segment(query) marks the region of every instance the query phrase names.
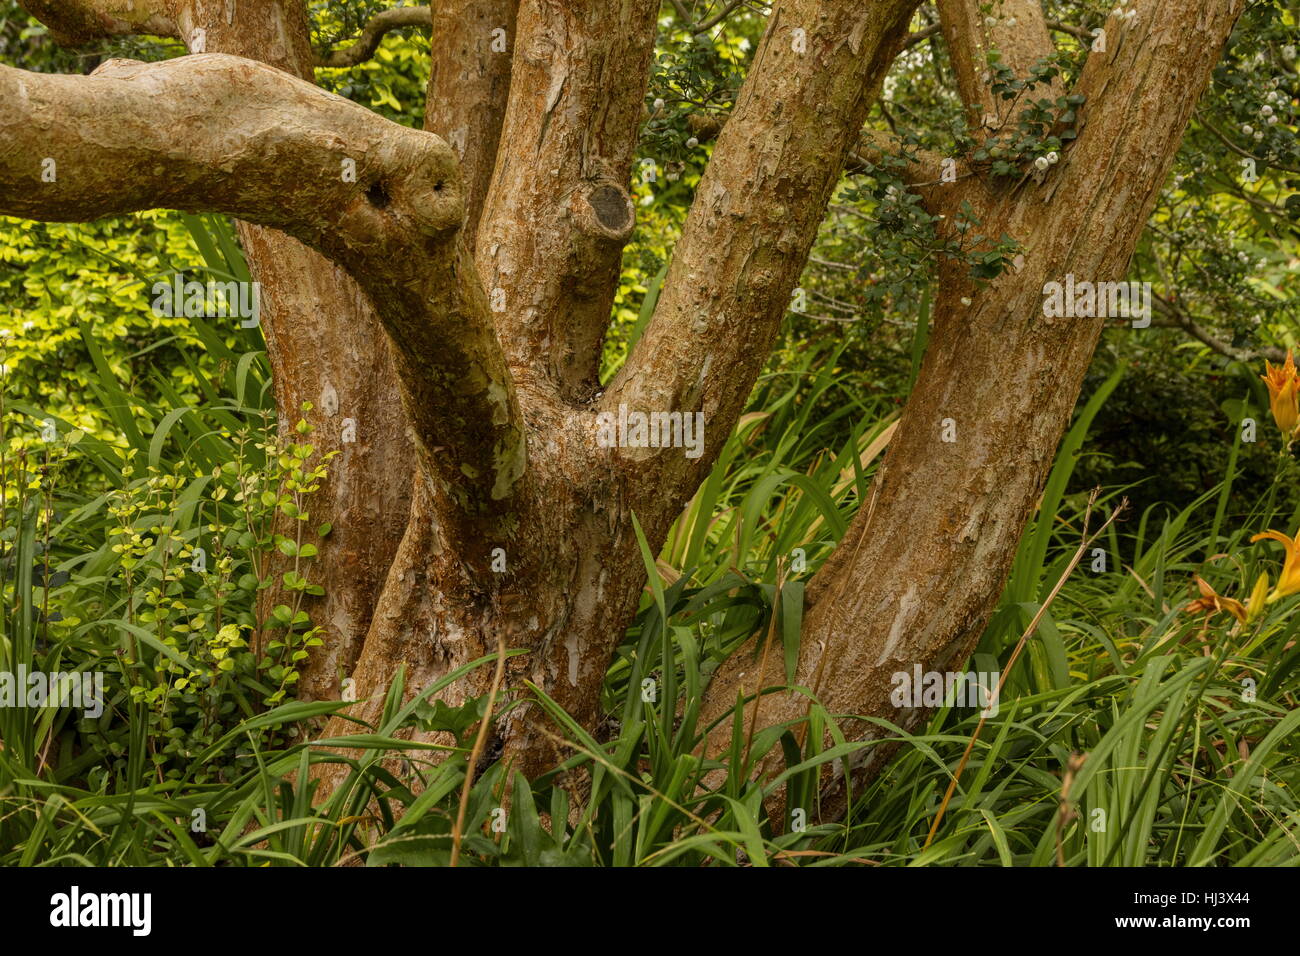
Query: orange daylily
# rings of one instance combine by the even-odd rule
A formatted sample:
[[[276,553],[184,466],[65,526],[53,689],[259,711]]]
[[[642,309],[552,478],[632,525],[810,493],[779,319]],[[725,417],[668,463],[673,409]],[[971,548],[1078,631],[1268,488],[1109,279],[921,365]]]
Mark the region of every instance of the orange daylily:
[[[1275,421],[1287,440],[1300,436],[1300,379],[1291,350],[1288,350],[1285,363],[1280,368],[1275,368],[1266,360],[1266,373],[1261,377],[1268,387],[1271,411]]]
[[[1247,616],[1246,608],[1239,602],[1233,599],[1224,597],[1216,593],[1206,581],[1198,575],[1194,578],[1200,592],[1201,597],[1189,603],[1185,611],[1190,614],[1203,613],[1210,615],[1222,611],[1226,611],[1239,621],[1245,623]]]
[[[1285,551],[1284,565],[1276,586],[1268,597],[1266,602],[1270,603],[1292,594],[1300,593],[1300,543],[1281,532],[1270,530],[1253,536],[1250,541],[1254,542],[1265,539],[1275,540],[1283,544]]]

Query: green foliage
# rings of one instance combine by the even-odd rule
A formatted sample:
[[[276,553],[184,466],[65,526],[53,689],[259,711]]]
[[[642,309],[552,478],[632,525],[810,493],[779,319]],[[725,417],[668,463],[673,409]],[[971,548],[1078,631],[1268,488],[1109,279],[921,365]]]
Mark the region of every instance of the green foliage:
[[[534,694],[564,732],[572,757],[532,782],[494,763],[471,783],[461,865],[776,865],[907,864],[1065,865],[1282,864],[1296,861],[1297,805],[1296,597],[1274,603],[1246,627],[1184,614],[1181,592],[1198,572],[1221,592],[1242,597],[1261,569],[1276,578],[1276,554],[1245,542],[1250,531],[1292,517],[1257,510],[1248,526],[1225,526],[1224,558],[1206,561],[1209,495],[1192,510],[1111,533],[1108,550],[1139,555],[1130,568],[1077,572],[1045,618],[986,726],[933,843],[923,846],[940,798],[979,717],[966,708],[944,705],[912,736],[883,723],[880,740],[846,742],[835,715],[809,697],[807,742],[800,746],[797,726],[770,728],[716,760],[701,758],[700,689],[721,658],[753,634],[779,642],[771,685],[789,680],[797,654],[803,585],[841,536],[879,459],[893,403],[860,404],[861,380],[838,364],[843,349],[832,347],[765,376],[714,470],[655,557],[642,545],[651,587],[606,679],[607,737],[592,737],[535,687]],[[396,675],[377,723],[310,748],[301,737],[344,703],[272,699],[278,682],[247,648],[256,555],[269,546],[305,550],[297,537],[242,531],[241,509],[262,506],[262,527],[302,514],[319,470],[305,445],[269,456],[259,485],[239,463],[257,448],[232,437],[231,468],[187,480],[180,462],[138,479],[124,465],[123,490],[103,499],[94,519],[106,537],[97,560],[61,560],[56,462],[76,449],[57,446],[27,499],[12,503],[4,532],[9,644],[36,668],[110,668],[111,704],[96,723],[67,712],[2,710],[0,861],[218,865],[446,865],[468,755],[486,697],[449,707],[438,692],[472,667],[492,666],[490,655],[423,689],[404,706],[403,674]],[[999,611],[971,667],[1000,671],[1019,631],[1076,547],[1083,500],[1066,492],[1078,449],[1108,397],[1105,390],[1083,412],[1063,450]],[[905,745],[885,776],[853,795],[852,812],[839,823],[816,823],[818,769],[896,740]],[[224,543],[207,575],[169,573],[191,555],[195,521]],[[312,766],[338,766],[344,781],[326,801],[312,801]],[[781,786],[788,787],[790,815],[770,821],[766,807]],[[407,728],[444,732],[442,743],[418,744],[400,738]],[[783,770],[773,779],[757,779],[755,767],[771,755]],[[119,605],[66,616],[89,596]],[[591,785],[578,804],[566,784],[576,773]],[[189,524],[178,500],[201,481]],[[154,617],[162,591],[186,607]],[[311,642],[280,641],[291,658]]]
[[[89,342],[97,349],[104,365],[131,388],[141,384],[141,394],[157,398],[170,392],[192,401],[201,393],[199,377],[214,374],[213,358],[198,347],[203,341],[184,316],[172,318],[151,312],[151,284],[181,271],[194,276],[210,272],[191,237],[191,224],[175,213],[152,212],[130,219],[81,224],[45,224],[0,218],[0,360],[4,366],[5,391],[10,401],[37,409],[36,420],[51,415],[99,440],[112,441],[121,430],[93,391],[100,377]],[[242,340],[251,348],[260,348],[260,333],[234,325],[214,332],[229,349]]]
[[[3,735],[16,759],[75,744],[81,756],[60,771],[84,776],[87,787],[102,788],[131,771],[132,746],[147,747],[149,768],[161,783],[191,779],[200,784],[252,756],[227,745],[211,752],[200,768],[190,758],[215,746],[231,724],[291,697],[302,663],[320,638],[299,606],[305,593],[323,593],[307,577],[317,551],[318,532],[310,529],[307,503],[324,475],[326,460],[307,443],[281,448],[265,436],[269,425],[263,408],[178,406],[157,417],[156,408],[137,406],[145,425],[128,447],[97,441],[79,430],[46,432],[49,439],[39,450],[1,436],[0,474],[5,488],[2,558],[8,584],[5,670],[56,671],[61,660],[76,659],[78,670],[107,673],[113,693],[97,721],[50,721],[28,751],[11,744],[24,736]],[[295,558],[282,583],[294,605],[274,607],[262,623],[256,617],[256,595],[273,584],[265,557],[276,549]],[[88,497],[63,480],[99,468],[110,488]],[[197,436],[171,461],[164,455],[172,428]],[[225,429],[222,419],[245,419],[236,432]]]
[[[422,129],[430,59],[429,32],[424,28],[404,28],[387,34],[372,58],[347,69],[318,69],[317,80],[322,87],[368,107],[386,118],[410,127]],[[342,49],[352,45],[372,13],[391,7],[392,3],[369,0],[314,0],[309,6],[313,25],[312,46],[318,50]]]
[[[1129,370],[1094,421],[1070,488],[1076,492],[1099,486],[1122,488],[1138,515],[1155,506],[1176,513],[1215,488],[1230,470],[1235,474],[1234,518],[1241,520],[1269,493],[1278,471],[1280,447],[1268,411],[1267,396],[1258,377],[1261,364],[1219,363],[1200,357],[1184,357],[1175,362],[1158,359],[1153,350],[1142,349],[1128,364]],[[1300,486],[1294,473],[1278,487],[1279,507],[1300,505]],[[1110,356],[1101,355],[1090,373],[1083,392],[1089,397],[1104,378]],[[1255,441],[1242,442],[1242,422],[1249,418],[1256,422]]]

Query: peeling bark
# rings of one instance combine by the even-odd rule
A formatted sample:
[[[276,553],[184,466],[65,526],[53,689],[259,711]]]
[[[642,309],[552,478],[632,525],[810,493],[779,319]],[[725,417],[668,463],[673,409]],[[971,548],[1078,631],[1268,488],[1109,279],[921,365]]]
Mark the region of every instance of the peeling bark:
[[[516,366],[522,406],[530,433],[528,496],[519,502],[520,534],[506,547],[507,573],[466,575],[454,550],[445,548],[416,516],[424,505],[417,505],[355,675],[366,700],[351,711],[368,720],[378,713],[382,683],[400,660],[409,664],[414,688],[496,647],[496,636],[504,632],[508,646],[531,652],[510,662],[507,684],[517,694],[525,678],[545,690],[578,721],[591,728],[599,722],[599,694],[606,666],[641,597],[644,573],[631,520],[633,509],[655,547],[695,487],[701,468],[676,449],[667,450],[681,465],[652,464],[646,455],[658,450],[598,447],[594,409],[560,403],[549,389]],[[771,136],[770,161],[729,217],[711,214],[697,236],[678,245],[678,259],[711,273],[717,249],[728,248],[736,259],[780,264],[781,274],[768,285],[764,317],[773,336],[799,272],[799,249],[809,245],[840,167],[901,37],[915,0],[897,0],[884,10],[861,11],[851,3],[794,3],[784,23],[807,22],[810,35],[820,28],[818,55],[789,57],[761,50],[731,123],[737,130],[732,146],[720,141],[711,164],[712,175],[750,177],[753,141]],[[497,733],[505,754],[526,774],[546,770],[560,755],[535,707],[518,707]],[[729,407],[708,420],[718,436],[730,431],[762,362],[761,343],[754,343],[735,375],[750,377],[744,385],[722,376],[715,387],[728,390]],[[748,307],[745,272],[711,294],[736,315]],[[484,672],[451,689],[449,699],[461,700],[483,691]],[[810,117],[780,106],[792,91],[821,107]],[[479,240],[480,256],[497,226],[490,199]],[[549,148],[584,152],[584,141],[568,134]],[[771,210],[770,191],[779,182],[788,195],[783,211]],[[678,468],[671,481],[656,488],[653,468]],[[527,52],[516,52],[513,85],[518,89]],[[523,350],[526,328],[504,338]],[[502,189],[504,152],[492,190]],[[551,168],[544,163],[533,171],[544,182]],[[521,11],[520,45],[530,36]],[[716,344],[722,361],[734,341]],[[349,725],[338,720],[326,732],[341,732]],[[508,120],[502,142],[515,140]],[[657,365],[640,382],[664,369]],[[787,162],[774,163],[784,149]]]

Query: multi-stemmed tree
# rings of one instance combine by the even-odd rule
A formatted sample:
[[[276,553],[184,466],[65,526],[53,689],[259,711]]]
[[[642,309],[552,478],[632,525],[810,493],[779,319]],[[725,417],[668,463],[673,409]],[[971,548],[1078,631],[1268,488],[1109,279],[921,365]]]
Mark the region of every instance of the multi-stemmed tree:
[[[634,212],[629,189],[660,10],[659,0],[448,0],[432,7],[432,63],[424,132],[405,128],[315,86],[305,3],[286,0],[25,0],[63,43],[134,33],[180,38],[191,54],[155,64],[110,60],[88,76],[44,75],[0,66],[0,213],[42,220],[85,220],[159,207],[233,215],[263,298],[262,318],[283,427],[306,401],[317,443],[340,450],[313,513],[335,525],[318,562],[324,592],[309,608],[325,639],[302,681],[308,697],[337,697],[347,676],[358,689],[357,717],[374,717],[381,691],[402,662],[412,690],[501,646],[527,649],[506,667],[506,693],[534,681],[588,728],[598,726],[601,681],[646,582],[633,515],[654,549],[707,473],[769,354],[846,161],[895,169],[946,230],[978,218],[982,234],[1011,237],[1017,250],[999,276],[979,282],[963,260],[940,261],[930,343],[907,406],[867,497],[836,551],[810,582],[796,677],[835,713],[886,717],[910,729],[921,715],[889,703],[892,671],[957,668],[971,652],[997,600],[1107,315],[1045,316],[1042,290],[1051,281],[1120,281],[1200,95],[1245,0],[1129,0],[1084,40],[1086,62],[1070,90],[1050,65],[1056,50],[1039,0],[938,0],[941,30],[969,118],[972,148],[947,162],[862,130],[919,0],[776,0],[739,96],[722,124],[649,324],[623,369],[602,389],[598,362]],[[598,415],[620,409],[705,416],[704,454],[668,447],[606,447]],[[557,749],[537,707],[523,704],[494,728],[500,747],[528,772],[552,765]],[[721,667],[706,690],[705,714],[717,716],[772,679],[741,651]],[[790,693],[763,699],[761,722],[799,720],[807,698]],[[447,690],[452,703],[483,693],[492,671],[479,669]],[[1050,161],[1034,163],[1025,135],[1061,140]],[[357,440],[340,440],[347,419]]]

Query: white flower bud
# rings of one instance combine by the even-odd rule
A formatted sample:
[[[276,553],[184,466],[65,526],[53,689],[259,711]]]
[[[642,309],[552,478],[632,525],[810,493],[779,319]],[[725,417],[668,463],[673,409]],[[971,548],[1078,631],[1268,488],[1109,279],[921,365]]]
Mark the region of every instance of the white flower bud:
[[[1035,167],[1040,170],[1046,170],[1050,164],[1048,158],[1040,156],[1034,160]]]

